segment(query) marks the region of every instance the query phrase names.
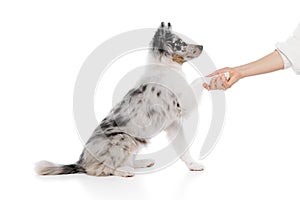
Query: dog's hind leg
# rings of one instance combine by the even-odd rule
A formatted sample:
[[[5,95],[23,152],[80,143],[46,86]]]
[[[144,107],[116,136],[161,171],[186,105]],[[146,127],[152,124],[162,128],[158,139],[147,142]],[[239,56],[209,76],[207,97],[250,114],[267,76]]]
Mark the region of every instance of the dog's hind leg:
[[[154,165],[154,160],[148,159],[143,159],[141,160],[137,160],[133,161],[133,167],[129,166],[124,166],[117,168],[115,172],[114,171],[114,175],[124,177],[130,177],[134,176],[134,168],[143,168],[150,167]]]
[[[151,159],[143,159],[139,160],[135,160],[133,164],[134,166],[134,168],[145,168],[153,166],[155,163],[155,161]]]
[[[128,177],[133,177],[134,175],[134,168],[133,168],[129,166],[123,166],[118,168],[117,168],[115,172],[114,173],[115,176]]]

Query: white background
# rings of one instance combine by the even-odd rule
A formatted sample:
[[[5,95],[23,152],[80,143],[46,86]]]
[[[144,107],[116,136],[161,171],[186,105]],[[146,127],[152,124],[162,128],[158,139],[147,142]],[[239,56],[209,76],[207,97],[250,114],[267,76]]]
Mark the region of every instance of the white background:
[[[0,1],[0,103],[1,163],[0,167],[1,199],[168,199],[299,199],[300,161],[299,108],[300,96],[299,91],[300,77],[294,74],[291,69],[242,80],[226,93],[227,113],[221,139],[215,149],[203,162],[206,167],[204,172],[189,172],[181,161],[164,170],[153,174],[140,175],[130,179],[114,177],[91,177],[83,175],[76,175],[53,177],[37,177],[33,171],[34,163],[43,159],[61,163],[71,163],[76,161],[83,147],[75,128],[72,111],[73,91],[76,78],[83,62],[96,47],[109,38],[122,32],[140,28],[156,28],[161,21],[171,21],[175,30],[202,44],[218,68],[243,64],[257,59],[274,50],[276,42],[285,40],[293,31],[300,19],[298,1],[232,1],[174,1],[97,1]],[[97,114],[102,112],[96,109]]]

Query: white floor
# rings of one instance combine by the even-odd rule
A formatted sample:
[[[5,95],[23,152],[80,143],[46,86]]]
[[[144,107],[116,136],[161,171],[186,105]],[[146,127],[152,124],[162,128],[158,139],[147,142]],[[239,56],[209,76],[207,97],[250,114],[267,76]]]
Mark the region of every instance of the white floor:
[[[66,137],[62,136],[60,142],[53,138],[60,134],[55,134],[49,138],[46,134],[38,136],[36,140],[32,140],[30,135],[22,136],[17,140],[11,136],[9,140],[2,142],[1,175],[1,199],[18,199],[22,198],[35,199],[129,199],[163,199],[167,200],[196,199],[281,199],[299,199],[300,162],[298,158],[300,150],[298,136],[294,133],[287,133],[285,138],[275,133],[273,139],[267,139],[267,136],[257,142],[258,133],[251,135],[248,130],[244,132],[230,131],[226,127],[216,149],[204,161],[206,168],[203,172],[189,172],[181,161],[159,172],[148,174],[138,175],[132,178],[106,177],[93,177],[85,175],[73,175],[46,177],[36,176],[33,170],[35,162],[41,159],[46,159],[63,163],[70,163],[76,160],[80,152],[81,144],[75,136],[70,133]],[[68,139],[71,144],[64,144]]]

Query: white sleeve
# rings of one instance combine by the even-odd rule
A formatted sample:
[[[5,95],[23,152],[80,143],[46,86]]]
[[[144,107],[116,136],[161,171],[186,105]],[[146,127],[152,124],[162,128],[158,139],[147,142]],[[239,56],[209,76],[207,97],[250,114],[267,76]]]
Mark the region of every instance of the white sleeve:
[[[284,69],[286,69],[290,67],[291,67],[291,63],[285,55],[278,49],[277,50],[277,51],[280,55],[282,59],[284,65]]]
[[[285,68],[288,68],[290,66],[292,67],[294,71],[298,74],[300,74],[300,22],[299,24],[295,31],[294,32],[293,36],[289,37],[285,42],[280,42],[276,44],[276,47],[280,54],[284,62],[285,66]]]

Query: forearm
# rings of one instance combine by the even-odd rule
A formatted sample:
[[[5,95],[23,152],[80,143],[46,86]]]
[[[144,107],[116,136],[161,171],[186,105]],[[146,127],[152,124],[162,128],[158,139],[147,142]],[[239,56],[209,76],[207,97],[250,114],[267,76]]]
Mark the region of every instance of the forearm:
[[[260,59],[250,63],[236,67],[233,67],[240,73],[241,77],[241,78],[251,76],[267,73],[279,70],[284,68],[284,64],[282,59],[280,55],[277,51],[275,51],[271,53]]]

